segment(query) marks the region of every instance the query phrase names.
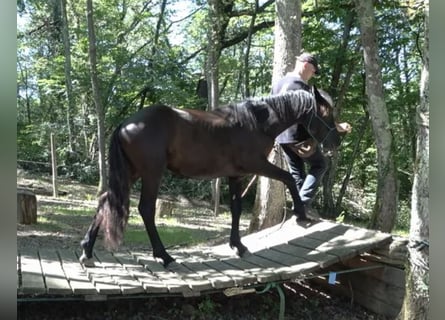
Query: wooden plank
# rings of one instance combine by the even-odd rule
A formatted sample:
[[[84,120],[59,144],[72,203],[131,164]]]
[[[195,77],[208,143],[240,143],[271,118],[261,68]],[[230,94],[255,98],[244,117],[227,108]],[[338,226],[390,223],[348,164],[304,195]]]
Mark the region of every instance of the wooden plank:
[[[210,281],[186,266],[185,264],[175,261],[168,266],[168,270],[173,272],[180,278],[187,283],[192,291],[197,295],[199,295],[201,291],[211,290],[213,287]]]
[[[234,286],[235,282],[229,277],[223,273],[216,269],[199,261],[191,262],[188,261],[181,263],[186,267],[194,272],[204,279],[207,279],[211,283],[212,287],[216,289],[220,289]]]
[[[271,249],[267,250],[263,250],[255,254],[262,257],[266,259],[271,260],[275,262],[280,263],[286,267],[279,267],[275,269],[275,272],[281,276],[281,280],[289,280],[296,277],[301,278],[310,273],[320,268],[319,263],[313,261],[309,261],[303,258]]]
[[[342,261],[345,261],[364,252],[388,242],[391,241],[392,235],[365,229],[351,228],[342,235],[333,238],[328,241],[323,243],[316,248],[318,251],[327,252],[334,254],[340,257]],[[324,237],[319,234],[311,234],[306,236],[309,238],[323,241]]]
[[[180,252],[176,253],[177,258],[177,262],[182,263],[180,264],[199,275],[200,277],[209,281],[213,288],[218,289],[232,287],[235,283],[232,279],[223,273],[207,264],[204,262],[208,261],[216,260],[202,251],[190,250],[183,250]]]
[[[72,294],[73,292],[69,283],[65,276],[65,272],[63,271],[61,263],[57,254],[55,250],[49,249],[40,249],[39,252],[43,276],[44,274],[48,294],[59,294],[63,295]]]
[[[193,296],[197,294],[193,291],[192,291],[188,284],[175,273],[170,271],[165,268],[158,262],[154,258],[150,256],[145,253],[137,252],[131,252],[131,253],[138,263],[142,264],[149,271],[154,275],[161,280],[168,289],[170,293],[180,293],[186,296]]]
[[[209,266],[209,267],[219,271],[220,272],[225,275],[233,281],[234,285],[239,286],[244,286],[256,283],[257,279],[255,275],[242,269],[237,268],[234,266],[224,262],[225,261],[213,260],[209,260],[207,261],[203,261],[204,264]]]
[[[290,218],[282,224],[279,224],[271,227],[242,237],[243,244],[247,246],[250,252],[254,253],[256,251],[271,247],[282,243],[291,241],[297,238],[301,238],[308,233],[320,232],[341,233],[349,227],[327,221],[321,221],[308,228],[301,227],[296,223],[294,218]],[[227,258],[232,258],[236,257],[233,250],[231,250],[228,244],[223,244],[221,245],[211,247],[208,253],[215,257],[222,259]]]
[[[115,282],[111,275],[107,271],[96,256],[95,267],[88,267],[82,266],[86,272],[90,280],[94,285],[96,287],[97,293],[101,295],[120,294],[121,290],[119,286],[115,284]]]
[[[258,256],[251,255],[242,258],[232,259],[224,259],[223,261],[246,271],[256,276],[257,282],[265,283],[270,282],[277,281],[281,279],[280,275],[276,273],[275,269],[278,267],[283,267],[283,265],[279,265],[271,261]]]
[[[123,253],[114,253],[113,255],[132,276],[139,281],[144,289],[148,293],[167,293],[168,289],[165,285],[159,278],[155,276],[142,265],[136,262],[129,254]]]
[[[121,291],[123,295],[142,293],[146,291],[145,290],[140,282],[131,275],[122,265],[119,261],[115,259],[113,255],[110,252],[96,251],[96,256],[100,261],[103,267],[106,271],[109,276],[113,279],[115,284],[119,286]]]
[[[285,253],[297,256],[309,261],[317,262],[322,268],[340,261],[339,257],[337,256],[315,250],[290,244],[282,244],[271,248],[274,250]]]
[[[38,256],[37,250],[20,250],[20,261],[21,279],[22,285],[18,293],[21,294],[42,294],[46,293],[46,289],[40,263],[40,260]]]
[[[316,239],[307,237],[308,236],[302,236],[289,241],[289,244],[313,250],[316,250],[321,252],[323,251],[318,250],[319,247],[325,243],[321,240]]]
[[[290,254],[270,249],[267,249],[256,252],[255,255],[272,261],[278,264],[280,264],[286,266],[291,266],[304,263],[308,261],[307,260],[303,258]]]
[[[255,283],[257,282],[256,276],[251,273],[224,262],[211,254],[211,251],[207,251],[203,250],[197,252],[194,249],[190,250],[182,250],[182,252],[176,254],[183,260],[182,263],[201,263],[205,266],[214,270],[222,274],[223,278],[221,279],[216,278],[223,281],[222,283],[218,283],[216,280],[213,285],[218,288],[223,286],[230,287],[236,284],[237,286]],[[250,264],[246,263],[250,267],[256,267],[258,266]],[[231,259],[239,259],[238,257],[230,258]],[[211,278],[210,281],[214,281]]]
[[[83,268],[74,252],[70,250],[57,250],[62,262],[62,267],[65,273],[66,277],[70,284],[72,290],[75,295],[93,295],[98,293],[95,287],[88,277],[87,272]]]

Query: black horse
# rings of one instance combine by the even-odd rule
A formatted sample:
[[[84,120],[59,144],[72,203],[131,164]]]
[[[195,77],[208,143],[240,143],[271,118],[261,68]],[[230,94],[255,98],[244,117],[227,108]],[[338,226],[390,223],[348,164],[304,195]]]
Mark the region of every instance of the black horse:
[[[130,187],[140,178],[142,187],[138,209],[142,217],[153,248],[153,257],[162,259],[165,267],[174,260],[166,251],[155,226],[155,205],[162,176],[165,169],[186,177],[205,179],[220,177],[228,177],[232,219],[230,239],[230,246],[236,248],[238,255],[242,256],[248,249],[241,243],[239,232],[239,222],[241,211],[241,177],[251,174],[263,176],[282,181],[288,188],[293,200],[293,211],[297,216],[305,211],[292,176],[286,171],[270,163],[268,158],[278,134],[295,123],[301,123],[313,137],[326,150],[331,150],[340,144],[340,139],[335,126],[330,97],[324,98],[314,86],[312,93],[300,90],[278,95],[256,99],[252,98],[239,103],[233,103],[210,112],[187,109],[179,109],[161,105],[155,105],[142,109],[121,123],[112,134],[109,152],[109,171],[108,190],[100,196],[97,211],[81,245],[83,253],[79,261],[87,266],[93,266],[93,248],[100,226],[104,229],[106,246],[115,250],[122,241],[123,233],[129,217],[129,201]]]

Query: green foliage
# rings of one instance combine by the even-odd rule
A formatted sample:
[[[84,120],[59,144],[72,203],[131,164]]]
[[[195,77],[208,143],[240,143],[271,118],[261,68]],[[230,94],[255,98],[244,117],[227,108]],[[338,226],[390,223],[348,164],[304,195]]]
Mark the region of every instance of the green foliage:
[[[198,310],[203,314],[205,318],[212,318],[213,314],[214,316],[217,310],[220,306],[217,302],[215,302],[208,296],[206,296],[204,300],[201,301],[198,305]]]

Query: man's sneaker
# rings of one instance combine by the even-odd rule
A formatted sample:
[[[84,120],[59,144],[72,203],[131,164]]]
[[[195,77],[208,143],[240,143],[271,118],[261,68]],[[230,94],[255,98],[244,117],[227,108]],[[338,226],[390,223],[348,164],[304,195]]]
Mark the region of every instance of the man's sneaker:
[[[297,225],[304,227],[309,227],[317,222],[317,221],[308,217],[304,214],[298,214],[300,215],[296,215],[296,221]]]
[[[313,219],[317,220],[321,220],[321,216],[319,215],[318,210],[314,208],[310,205],[305,205],[305,212],[307,216]]]

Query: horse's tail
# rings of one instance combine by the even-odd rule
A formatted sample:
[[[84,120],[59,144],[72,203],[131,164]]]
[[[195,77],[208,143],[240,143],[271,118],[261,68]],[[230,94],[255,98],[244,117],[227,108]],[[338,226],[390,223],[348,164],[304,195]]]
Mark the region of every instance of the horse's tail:
[[[110,144],[108,161],[109,161],[108,184],[108,189],[100,201],[98,211],[102,211],[103,220],[104,224],[105,246],[110,249],[114,250],[122,243],[123,235],[128,219],[129,215],[130,175],[130,164],[122,148],[121,141],[119,137],[121,126],[118,126],[112,134]]]

